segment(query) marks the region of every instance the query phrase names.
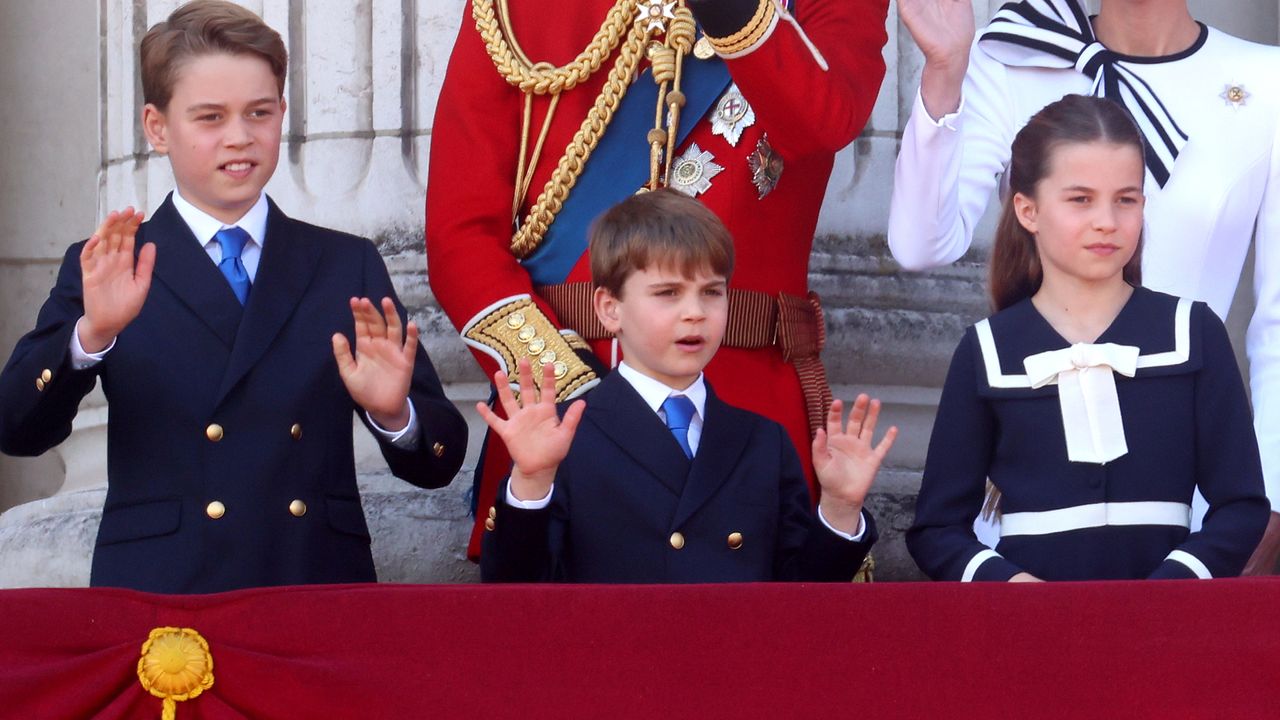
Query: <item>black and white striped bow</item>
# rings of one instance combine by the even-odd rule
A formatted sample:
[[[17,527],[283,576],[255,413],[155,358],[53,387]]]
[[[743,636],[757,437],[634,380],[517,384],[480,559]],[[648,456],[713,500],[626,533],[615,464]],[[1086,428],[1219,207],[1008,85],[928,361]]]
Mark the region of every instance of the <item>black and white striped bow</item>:
[[[988,54],[1005,65],[1058,68],[1074,68],[1093,80],[1092,95],[1116,101],[1130,112],[1144,137],[1146,165],[1154,180],[1162,187],[1166,184],[1172,167],[1188,138],[1147,83],[1118,59],[1117,55],[1097,41],[1087,15],[1077,0],[1020,0],[1003,5],[979,38],[979,46]]]

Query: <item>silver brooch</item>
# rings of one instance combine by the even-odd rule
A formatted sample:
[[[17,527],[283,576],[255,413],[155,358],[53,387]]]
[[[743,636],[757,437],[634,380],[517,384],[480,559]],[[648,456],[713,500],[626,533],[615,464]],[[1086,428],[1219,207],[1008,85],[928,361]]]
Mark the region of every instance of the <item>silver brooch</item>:
[[[1237,109],[1247,104],[1247,99],[1252,96],[1243,85],[1235,83],[1229,83],[1224,86],[1224,90],[1219,96],[1224,100],[1225,104]]]
[[[666,29],[666,20],[675,18],[673,10],[676,4],[675,0],[666,1],[662,0],[644,0],[637,8],[637,23],[646,24],[646,30],[656,30],[660,33],[664,33]]]
[[[755,112],[735,84],[730,86],[718,102],[712,116],[712,128],[713,134],[723,136],[731,146],[736,146],[744,129],[754,124],[756,120]]]
[[[693,198],[711,188],[711,179],[723,171],[723,167],[713,162],[714,157],[711,152],[702,150],[695,142],[675,161],[671,171],[671,187]]]

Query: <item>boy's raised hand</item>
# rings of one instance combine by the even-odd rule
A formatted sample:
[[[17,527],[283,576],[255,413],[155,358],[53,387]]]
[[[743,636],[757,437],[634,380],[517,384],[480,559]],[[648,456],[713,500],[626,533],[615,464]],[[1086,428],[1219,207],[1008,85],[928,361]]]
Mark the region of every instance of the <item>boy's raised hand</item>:
[[[408,425],[410,418],[408,395],[418,346],[419,330],[411,320],[404,329],[394,303],[390,298],[382,298],[380,312],[369,299],[352,297],[350,302],[355,328],[356,345],[354,355],[345,334],[335,333],[332,337],[333,350],[340,375],[350,396],[381,427],[390,431],[401,430]]]
[[[518,401],[512,393],[507,374],[499,370],[493,377],[499,400],[507,419],[500,418],[484,403],[477,403],[477,410],[492,430],[501,437],[514,462],[511,478],[511,491],[519,500],[537,500],[546,496],[553,484],[557,467],[565,457],[586,405],[582,400],[575,401],[561,419],[557,414],[554,370],[550,364],[544,365],[540,385],[536,390],[532,380],[533,373],[530,359],[523,358],[518,362],[520,397]]]
[[[833,402],[827,416],[826,428],[818,430],[813,441],[813,462],[822,492],[820,505],[825,519],[834,527],[849,534],[856,534],[863,503],[881,464],[894,442],[898,431],[896,426],[890,428],[874,448],[872,442],[880,409],[880,402],[862,394],[857,397],[845,428],[841,428],[843,405],[838,399]]]
[[[153,243],[146,243],[134,259],[135,236],[144,216],[129,206],[124,211],[111,211],[83,248],[80,257],[83,294],[84,314],[76,329],[82,347],[88,354],[103,351],[139,313],[149,291],[157,250]]]

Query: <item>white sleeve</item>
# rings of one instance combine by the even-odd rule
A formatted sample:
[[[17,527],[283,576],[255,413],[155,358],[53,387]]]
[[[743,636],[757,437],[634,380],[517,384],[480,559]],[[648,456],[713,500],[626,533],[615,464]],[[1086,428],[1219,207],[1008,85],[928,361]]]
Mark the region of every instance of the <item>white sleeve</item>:
[[[888,227],[888,243],[895,259],[907,270],[922,270],[949,264],[960,258],[970,247],[976,228],[1008,162],[1012,140],[1016,133],[1006,67],[980,50],[974,45],[963,86],[960,110],[935,121],[925,109],[919,90],[904,131],[895,171]]]
[[[552,495],[554,491],[554,482],[543,498],[534,500],[521,500],[514,495],[508,482],[505,496],[506,504],[512,507],[530,510],[540,510],[546,508],[550,503]]]
[[[397,431],[388,430],[375,421],[371,415],[366,411],[366,418],[375,431],[388,442],[403,450],[414,450],[418,447],[420,435],[418,431],[419,425],[417,414],[412,401],[407,399],[410,417],[405,427]]]
[[[100,363],[113,348],[116,343],[116,338],[112,339],[111,343],[104,349],[96,353],[89,353],[85,351],[78,336],[79,319],[72,333],[69,345],[70,363],[74,370],[83,370],[88,369]]]
[[[817,511],[818,517],[821,523],[826,529],[839,537],[852,542],[860,542],[865,535],[866,525],[863,514],[865,510],[860,511],[858,521],[856,532],[851,534],[836,529],[825,517],[819,504]]]
[[[1255,248],[1254,286],[1256,305],[1247,333],[1246,340],[1255,428],[1260,450],[1267,496],[1271,501],[1273,511],[1280,511],[1280,127],[1271,147],[1269,175],[1257,224]]]

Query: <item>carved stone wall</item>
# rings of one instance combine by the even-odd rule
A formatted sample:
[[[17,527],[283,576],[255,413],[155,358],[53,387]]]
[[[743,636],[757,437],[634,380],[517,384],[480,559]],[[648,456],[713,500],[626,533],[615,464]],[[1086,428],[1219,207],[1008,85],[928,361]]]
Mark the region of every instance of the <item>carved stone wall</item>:
[[[290,215],[374,238],[387,261],[402,298],[424,331],[424,340],[450,395],[472,421],[472,464],[482,433],[470,406],[485,394],[485,382],[425,283],[423,212],[431,123],[448,56],[463,14],[464,0],[255,0],[242,2],[282,33],[291,52],[284,153],[268,191]],[[0,107],[6,137],[0,139],[0,201],[0,339],[5,353],[32,324],[67,244],[88,234],[104,211],[130,204],[153,210],[173,185],[167,161],[150,153],[137,123],[140,95],[135,47],[145,30],[181,4],[176,0],[100,0],[90,13],[84,0],[48,0],[42,3],[10,3],[0,33],[0,87],[10,101]],[[964,326],[985,313],[982,266],[990,224],[960,264],[928,273],[902,273],[888,254],[884,233],[898,139],[917,89],[921,57],[891,8],[886,58],[888,73],[868,126],[857,142],[839,154],[819,223],[810,280],[828,306],[829,342],[824,358],[838,396],[869,390],[885,399],[887,420],[904,428],[870,502],[885,532],[877,551],[881,579],[919,578],[900,540],[908,524],[945,366]],[[86,399],[70,440],[40,460],[0,458],[0,585],[84,585],[105,486],[105,407],[99,392]],[[444,491],[421,491],[390,478],[365,431],[357,428],[359,466],[380,577],[392,581],[473,581],[475,569],[461,557],[467,529],[466,496],[469,474]],[[1193,14],[1229,32],[1262,42],[1276,42],[1276,0],[1190,0]],[[1252,302],[1245,290],[1232,316],[1240,329]],[[999,0],[974,0],[974,13],[984,22]],[[49,47],[58,47],[58,62],[44,62]]]

